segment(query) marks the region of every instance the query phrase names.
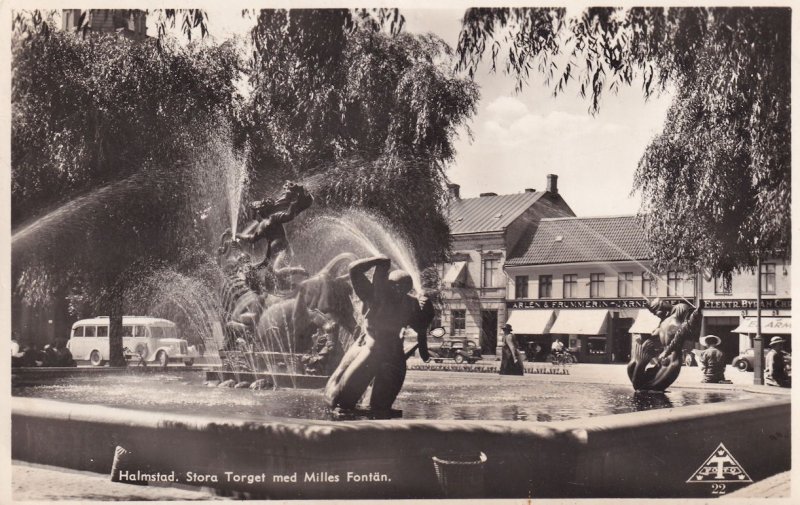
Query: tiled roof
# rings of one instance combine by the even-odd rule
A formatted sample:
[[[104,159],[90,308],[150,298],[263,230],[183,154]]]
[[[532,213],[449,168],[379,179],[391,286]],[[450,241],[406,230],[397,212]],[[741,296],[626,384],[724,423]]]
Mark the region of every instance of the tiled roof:
[[[451,234],[459,234],[498,231],[502,231],[526,210],[534,204],[545,192],[525,192],[511,195],[485,196],[477,198],[459,199],[452,202],[449,209],[449,221],[451,229]]]
[[[569,218],[542,219],[534,232],[522,238],[519,244],[506,260],[505,265],[534,265],[597,261],[605,261],[644,260],[653,258],[646,245],[644,232],[635,216],[615,216],[611,217]]]

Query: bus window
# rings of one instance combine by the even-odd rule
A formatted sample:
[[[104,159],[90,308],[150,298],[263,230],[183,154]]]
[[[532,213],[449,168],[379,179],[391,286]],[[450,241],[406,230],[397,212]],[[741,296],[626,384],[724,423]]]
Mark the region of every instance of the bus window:
[[[86,326],[84,336],[87,337],[95,337],[95,326]]]
[[[108,326],[98,326],[97,329],[97,337],[108,337]]]
[[[162,327],[154,326],[150,328],[151,334],[153,338],[164,338],[164,332]]]
[[[73,331],[73,337],[83,337],[84,335],[84,327],[82,326],[77,326],[79,327],[75,327]]]
[[[122,336],[125,337],[131,337],[133,334],[133,327],[130,325],[123,325],[122,330]]]
[[[145,327],[140,325],[138,325],[133,327],[134,330],[133,335],[135,337],[145,337],[146,335]]]

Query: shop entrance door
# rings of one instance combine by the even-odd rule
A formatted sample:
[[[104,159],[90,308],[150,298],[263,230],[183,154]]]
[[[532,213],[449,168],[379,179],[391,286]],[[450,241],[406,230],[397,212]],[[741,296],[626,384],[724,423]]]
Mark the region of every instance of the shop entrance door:
[[[498,310],[481,310],[481,335],[480,342],[482,354],[495,354],[497,345],[498,325]]]

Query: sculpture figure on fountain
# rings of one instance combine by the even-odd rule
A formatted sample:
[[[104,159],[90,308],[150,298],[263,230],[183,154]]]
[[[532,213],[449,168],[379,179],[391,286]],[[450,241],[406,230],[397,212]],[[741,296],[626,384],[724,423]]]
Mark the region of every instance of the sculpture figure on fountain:
[[[252,244],[264,239],[267,243],[266,255],[259,266],[268,264],[270,260],[289,247],[284,225],[292,220],[301,212],[311,206],[313,199],[304,186],[288,181],[283,185],[283,191],[280,197],[274,201],[268,198],[251,202],[249,207],[253,222],[241,232],[236,234],[236,239]]]
[[[703,312],[684,302],[673,305],[668,301],[656,298],[649,305],[649,310],[662,320],[649,336],[641,336],[635,340],[632,360],[626,369],[635,391],[663,391],[677,379],[683,362],[682,351],[684,342],[698,339]]]
[[[409,293],[413,287],[411,277],[403,270],[390,271],[391,261],[387,256],[376,256],[351,263],[349,269],[351,284],[356,295],[362,302],[366,328],[348,350],[337,368],[331,376],[325,389],[325,400],[330,408],[353,409],[369,385],[373,384],[369,405],[370,409],[378,411],[389,410],[401,389],[406,375],[406,359],[414,352],[404,353],[401,331],[409,326],[418,334],[418,349],[423,360],[429,360],[426,338],[427,329],[434,316],[433,305],[426,296],[416,297]],[[371,282],[366,275],[370,269],[374,269]]]

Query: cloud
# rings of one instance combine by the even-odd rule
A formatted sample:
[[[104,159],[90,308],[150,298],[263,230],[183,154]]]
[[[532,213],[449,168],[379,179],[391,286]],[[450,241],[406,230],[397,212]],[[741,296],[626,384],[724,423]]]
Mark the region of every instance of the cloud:
[[[487,105],[486,111],[489,115],[489,121],[493,121],[506,124],[514,121],[529,114],[528,106],[517,98],[509,96],[500,96]]]

